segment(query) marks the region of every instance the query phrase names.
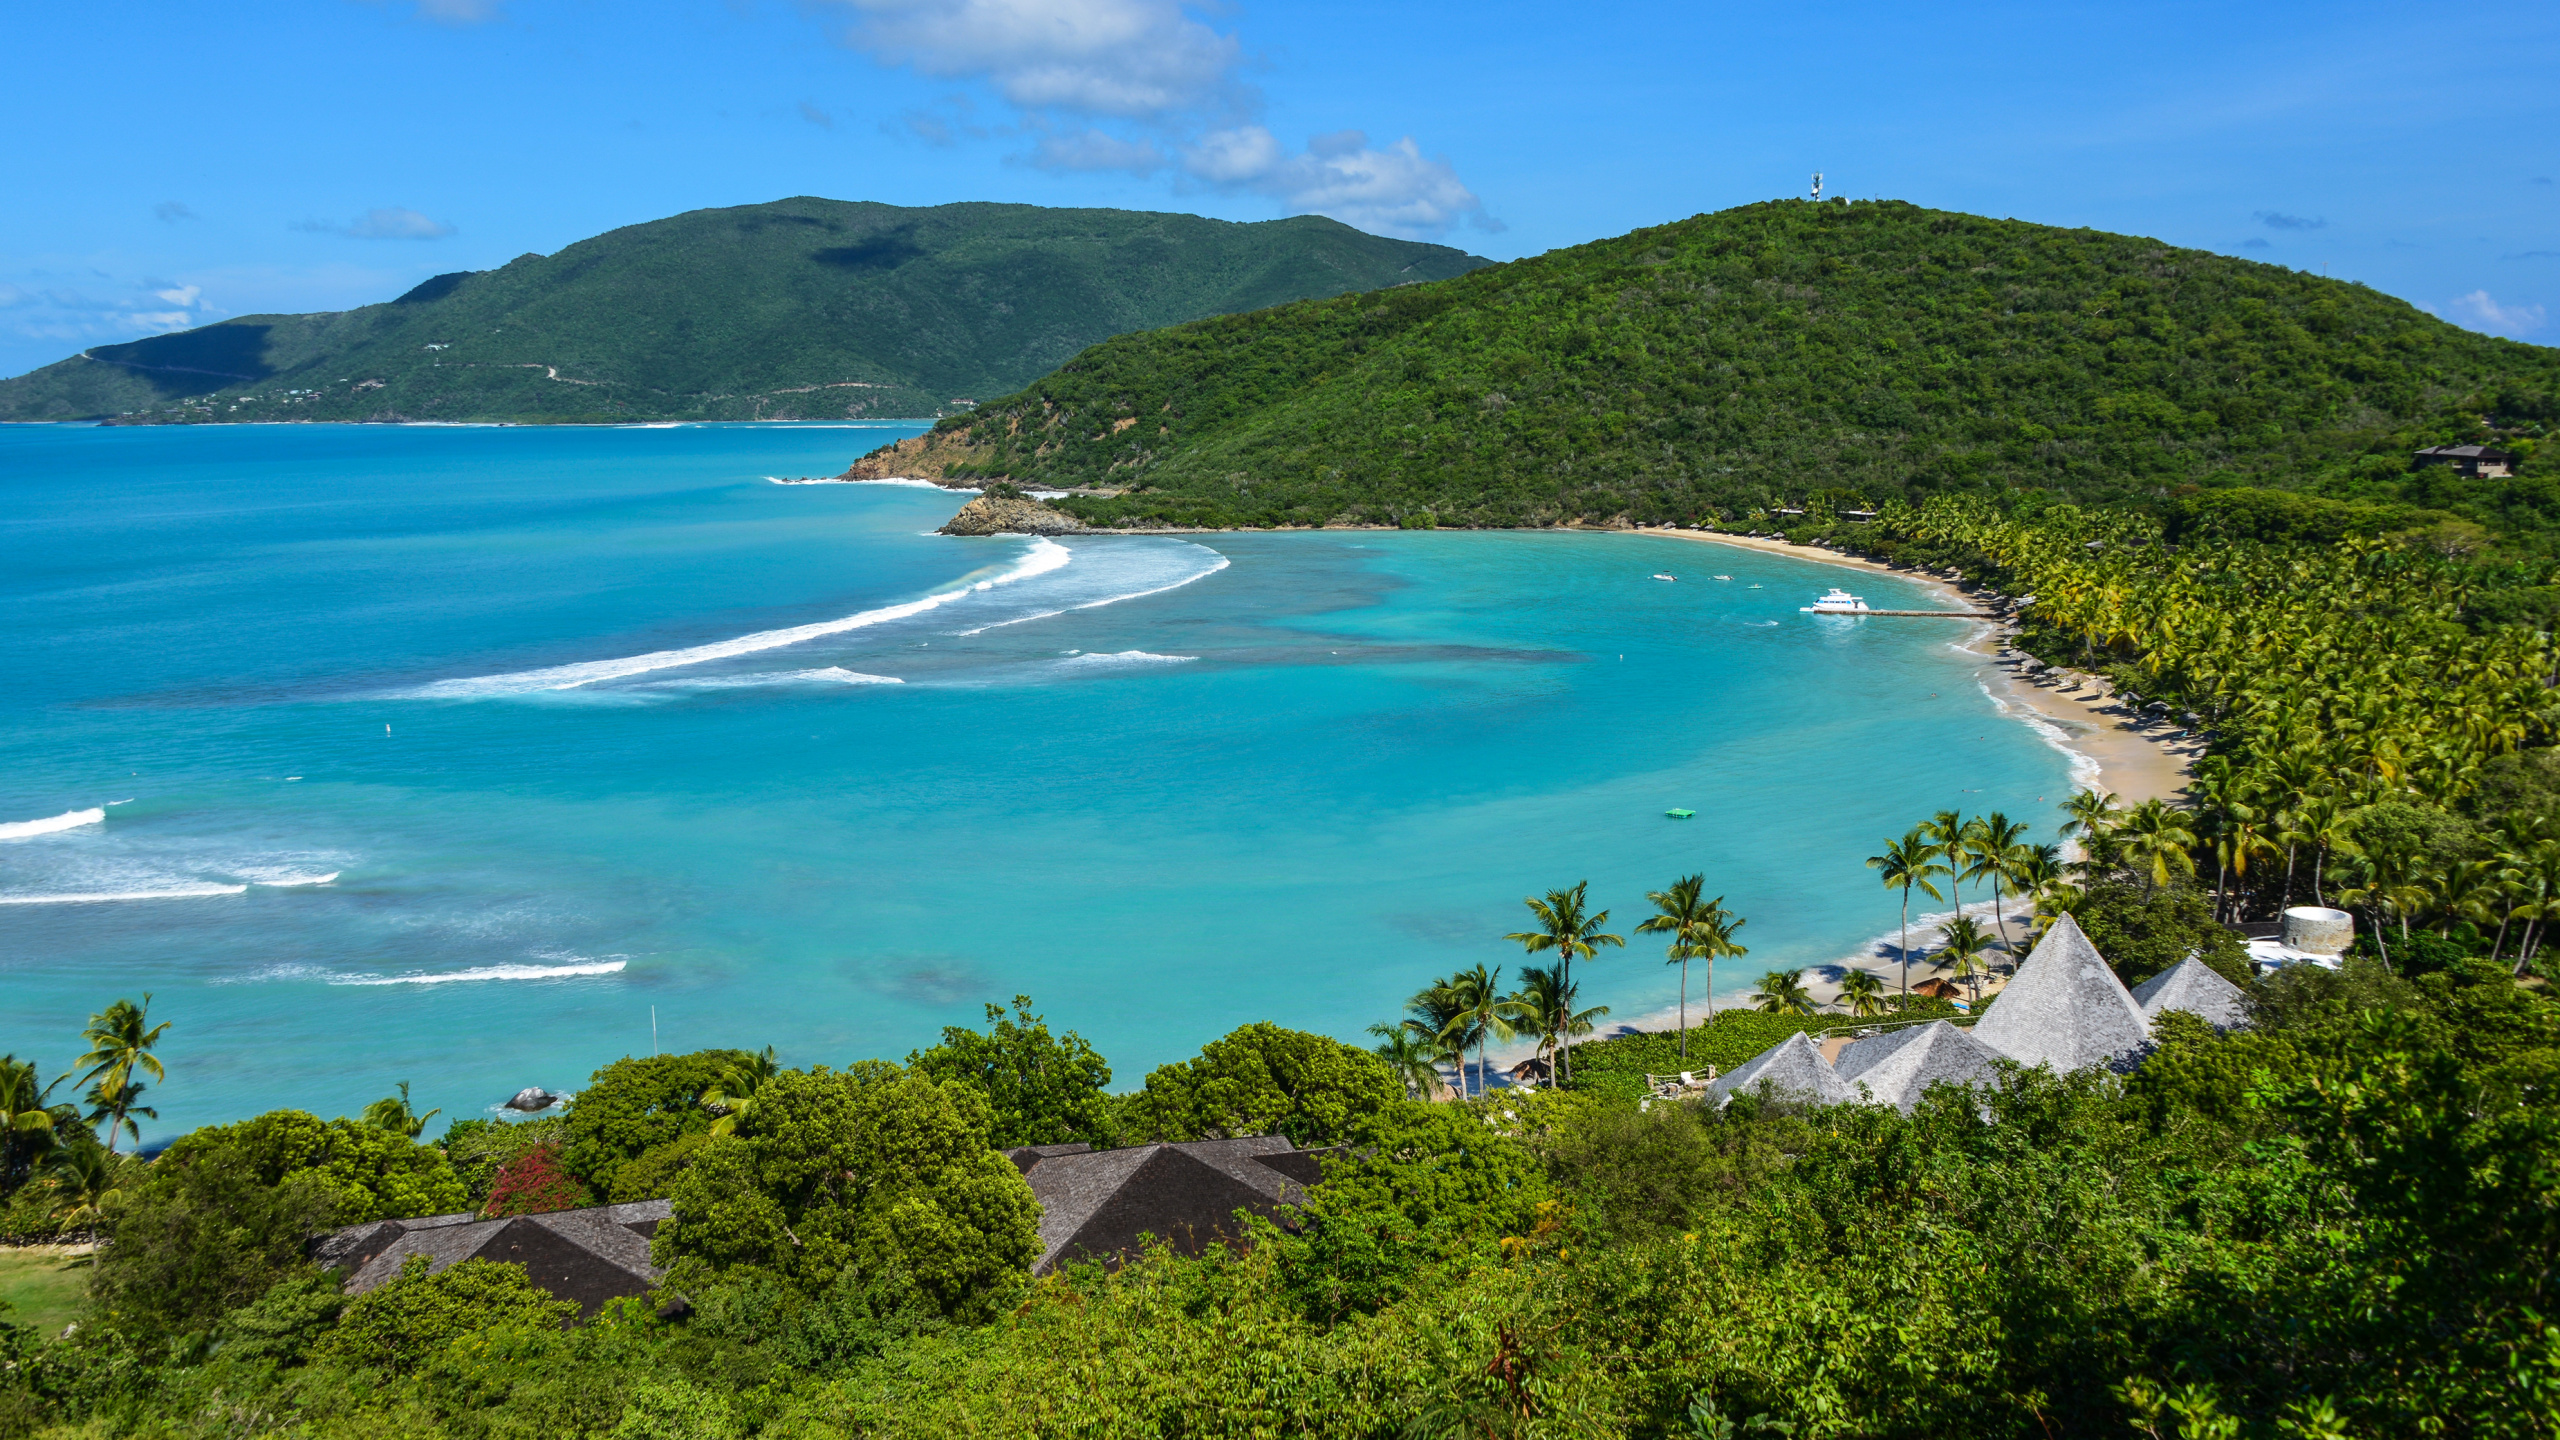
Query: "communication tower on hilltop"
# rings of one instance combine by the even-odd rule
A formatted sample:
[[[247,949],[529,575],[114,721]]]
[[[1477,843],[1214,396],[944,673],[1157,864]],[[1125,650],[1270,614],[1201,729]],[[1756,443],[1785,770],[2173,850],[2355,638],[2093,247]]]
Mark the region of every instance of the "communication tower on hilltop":
[[[1812,176],[1811,199],[1817,203],[1821,201],[1824,177],[1822,172],[1814,172]]]

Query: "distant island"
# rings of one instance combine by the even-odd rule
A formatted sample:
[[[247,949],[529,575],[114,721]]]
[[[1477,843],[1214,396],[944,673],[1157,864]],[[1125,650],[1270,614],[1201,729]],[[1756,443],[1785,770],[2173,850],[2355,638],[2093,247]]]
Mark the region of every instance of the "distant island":
[[[1332,297],[1109,339],[1026,388],[942,420],[931,434],[863,457],[848,478],[897,475],[1086,492],[1056,502],[1087,525],[1203,526],[1648,524],[1776,515],[1821,494],[1845,509],[1954,491],[2144,504],[2237,490],[2291,492],[2306,502],[2252,523],[2387,532],[2457,520],[2515,536],[2546,531],[2560,514],[2560,453],[2535,447],[2560,413],[2560,351],[2468,332],[2364,286],[2129,236],[1880,203],[1780,201],[1738,207],[1386,294]],[[2509,461],[2472,465],[2443,446],[2493,449]]]
[[[389,302],[344,312],[250,316],[130,343],[99,346],[0,385],[0,421],[105,420],[114,423],[218,423],[294,421],[591,422],[937,417],[1019,388],[1109,336],[1292,302],[1452,277],[1492,263],[1449,247],[1377,237],[1315,215],[1245,224],[1177,214],[978,203],[922,208],[801,197],[752,206],[701,210],[609,232],[549,256],[525,255],[497,270],[439,275]]]

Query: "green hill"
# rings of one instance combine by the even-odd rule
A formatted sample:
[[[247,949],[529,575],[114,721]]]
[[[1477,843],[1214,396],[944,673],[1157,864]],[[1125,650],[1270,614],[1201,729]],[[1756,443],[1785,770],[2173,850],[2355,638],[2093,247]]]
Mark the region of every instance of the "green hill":
[[[2560,417],[2560,351],[2472,334],[2361,286],[2133,237],[1925,210],[1908,204],[1788,202],[1744,206],[1383,295],[1323,299],[1111,340],[872,466],[1127,490],[1068,502],[1084,518],[1247,526],[1357,520],[1499,525],[1734,516],[1823,493],[1875,501],[1941,491],[2047,488],[2087,501],[2158,500],[2191,485],[2274,487],[2458,511],[2512,531],[2560,518],[2560,449],[2530,455],[2516,480],[2462,482],[2443,469],[2412,475],[2408,452],[2423,444],[2485,442],[2524,452]]]
[[[1489,263],[1447,247],[1380,238],[1314,215],[1247,225],[1182,215],[973,203],[924,208],[802,198],[698,212],[622,229],[495,270],[438,276],[389,303],[339,313],[255,316],[91,351],[0,384],[0,421],[125,416],[155,420],[765,419],[939,415],[958,401],[1013,391],[1107,336],[1304,299],[1450,277]]]

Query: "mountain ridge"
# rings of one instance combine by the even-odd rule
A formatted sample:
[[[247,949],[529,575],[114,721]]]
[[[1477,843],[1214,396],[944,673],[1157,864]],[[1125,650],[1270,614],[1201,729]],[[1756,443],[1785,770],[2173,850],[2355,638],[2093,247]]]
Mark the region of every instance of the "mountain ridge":
[[[388,301],[347,311],[237,317],[189,331],[100,346],[0,384],[0,420],[114,419],[126,423],[274,420],[578,420],[763,419],[930,416],[1021,386],[1108,335],[1301,299],[1446,277],[1491,263],[1448,247],[1376,237],[1315,215],[1246,223],[1167,213],[964,202],[920,209],[801,196],[758,205],[700,210],[620,228],[491,270],[439,274]]]
[[[929,436],[862,458],[852,472],[1006,479],[1055,490],[1110,489],[1059,502],[1089,524],[1236,526],[1366,523],[1504,526],[1749,517],[1824,493],[1870,503],[1955,490],[2043,490],[2086,502],[2158,502],[2183,489],[2266,487],[2424,507],[2510,531],[2560,526],[2560,452],[2541,443],[2560,415],[2560,351],[2470,333],[2366,287],[2131,236],[1936,211],[1898,202],[1790,201],[1740,206],[1376,296],[1323,298],[1097,344],[1025,390],[941,421]],[[2434,443],[2489,443],[2524,456],[2519,474],[2501,479],[2413,469],[2412,450]]]

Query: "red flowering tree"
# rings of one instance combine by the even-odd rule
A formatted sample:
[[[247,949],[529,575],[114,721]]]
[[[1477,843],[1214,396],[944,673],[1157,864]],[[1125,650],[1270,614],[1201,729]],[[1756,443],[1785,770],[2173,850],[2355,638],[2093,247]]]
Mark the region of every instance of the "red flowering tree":
[[[501,1167],[483,1213],[492,1218],[548,1213],[587,1206],[595,1203],[582,1184],[565,1168],[557,1143],[545,1143],[531,1148]]]

